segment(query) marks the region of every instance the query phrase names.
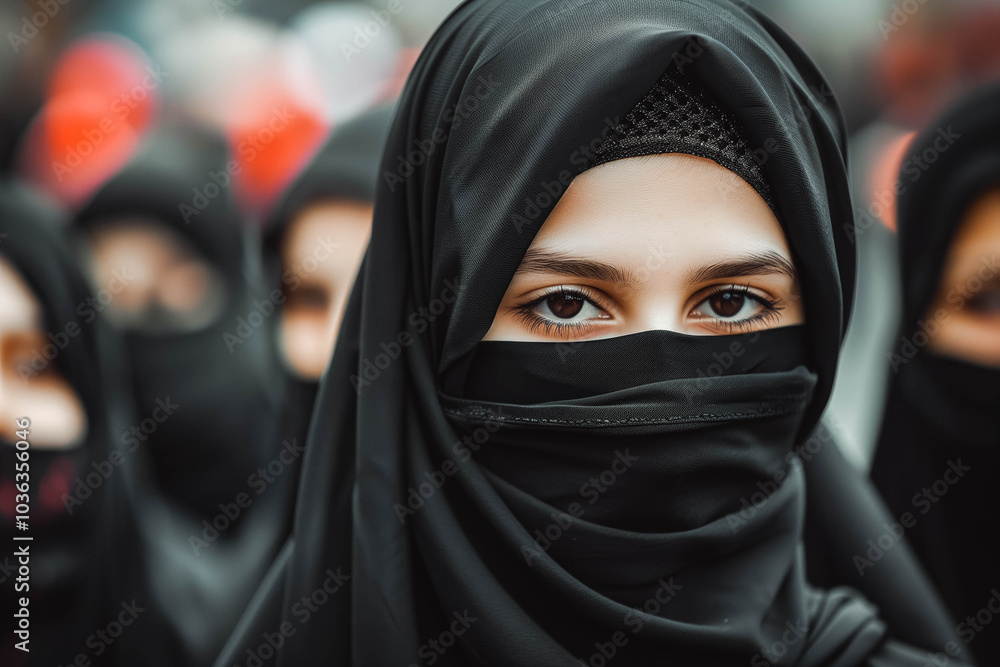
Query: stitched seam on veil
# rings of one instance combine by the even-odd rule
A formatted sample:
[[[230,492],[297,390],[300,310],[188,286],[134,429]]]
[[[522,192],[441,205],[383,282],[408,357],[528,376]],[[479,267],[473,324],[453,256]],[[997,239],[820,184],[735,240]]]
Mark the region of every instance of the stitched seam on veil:
[[[496,422],[573,425],[603,425],[607,426],[628,425],[649,425],[666,424],[697,420],[712,421],[728,421],[741,418],[749,418],[781,416],[794,412],[794,408],[776,409],[762,411],[754,410],[726,414],[706,413],[691,415],[680,415],[671,417],[653,418],[634,417],[623,419],[582,419],[536,418],[497,414],[487,409],[479,407],[455,409],[444,408],[444,412],[458,419],[469,421],[478,421],[487,420]]]

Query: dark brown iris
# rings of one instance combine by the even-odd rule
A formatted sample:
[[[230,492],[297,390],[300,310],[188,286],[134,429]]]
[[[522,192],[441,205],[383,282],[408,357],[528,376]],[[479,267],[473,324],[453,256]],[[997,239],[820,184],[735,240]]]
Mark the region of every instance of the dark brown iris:
[[[721,317],[731,317],[740,312],[745,302],[745,295],[730,291],[724,291],[714,295],[709,298],[709,304],[715,314]]]
[[[557,294],[547,298],[546,303],[553,314],[560,319],[571,319],[581,311],[584,304],[584,300],[580,298],[565,294]]]

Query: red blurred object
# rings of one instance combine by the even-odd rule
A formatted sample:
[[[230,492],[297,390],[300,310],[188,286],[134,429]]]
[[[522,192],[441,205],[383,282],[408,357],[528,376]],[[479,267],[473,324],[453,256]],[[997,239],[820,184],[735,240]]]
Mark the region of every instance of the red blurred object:
[[[329,129],[320,109],[304,100],[280,78],[275,78],[265,84],[259,81],[244,94],[247,99],[233,103],[241,111],[231,122],[227,132],[236,164],[235,168],[238,198],[245,211],[251,219],[260,220],[264,218],[284,188],[311,158],[327,136]]]
[[[39,485],[39,497],[42,513],[46,517],[60,514],[66,507],[63,499],[71,490],[71,484],[77,473],[77,467],[69,457],[61,457],[51,465]]]
[[[130,41],[115,35],[99,35],[88,37],[74,44],[61,57],[54,71],[43,107],[28,133],[22,154],[29,178],[61,200],[73,206],[78,205],[129,160],[138,144],[142,134],[153,122],[159,97],[157,89],[167,74],[153,67],[140,49]]]
[[[901,135],[882,147],[874,162],[871,180],[871,189],[869,196],[873,210],[884,225],[895,232],[897,224],[896,208],[897,204],[896,187],[900,177],[900,171],[916,132],[908,132]]]

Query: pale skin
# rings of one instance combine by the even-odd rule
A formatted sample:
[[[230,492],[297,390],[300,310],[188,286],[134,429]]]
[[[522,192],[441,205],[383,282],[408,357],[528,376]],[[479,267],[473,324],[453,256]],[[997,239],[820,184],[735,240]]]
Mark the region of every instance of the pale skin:
[[[280,251],[283,276],[296,276],[299,282],[287,281],[286,300],[282,309],[280,348],[285,365],[298,376],[311,380],[318,380],[331,357],[347,301],[370,237],[374,207],[368,203],[331,199],[319,201],[303,209],[290,224]]]
[[[798,280],[788,242],[774,213],[750,185],[712,160],[682,154],[664,154],[618,160],[589,169],[575,178],[536,235],[502,300],[485,340],[528,341],[570,341],[606,338],[652,330],[665,330],[694,335],[720,335],[748,332],[803,323],[804,315]]]
[[[88,235],[91,276],[95,291],[112,287],[116,291],[105,312],[111,321],[122,327],[143,328],[143,316],[154,304],[172,315],[172,328],[183,331],[196,330],[209,324],[220,314],[224,298],[224,282],[214,267],[180,234],[159,223],[139,218],[108,221],[94,228]]]
[[[947,255],[936,296],[925,318],[926,321],[938,321],[938,330],[930,339],[928,347],[938,353],[963,359],[980,365],[1000,367],[1000,254],[1000,187],[980,197],[970,208],[960,226]]]
[[[43,354],[50,339],[46,336],[41,305],[21,275],[9,261],[0,256],[0,437],[11,443],[19,441],[17,421],[25,417],[30,420],[28,441],[32,447],[55,449],[71,448],[82,443],[87,429],[86,415],[79,396],[57,369],[58,358],[37,360],[35,353]]]

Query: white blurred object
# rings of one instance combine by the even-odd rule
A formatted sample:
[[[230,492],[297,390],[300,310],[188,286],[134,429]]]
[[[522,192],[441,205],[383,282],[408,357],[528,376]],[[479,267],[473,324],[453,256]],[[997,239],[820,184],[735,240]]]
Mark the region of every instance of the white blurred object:
[[[170,74],[173,98],[191,117],[214,127],[229,128],[242,122],[242,116],[256,110],[247,107],[247,99],[269,93],[279,82],[286,94],[292,94],[300,108],[322,110],[325,106],[320,83],[311,58],[301,39],[266,22],[232,13],[223,20],[208,18],[188,26],[164,39],[156,48],[157,58]]]
[[[403,2],[398,5],[399,11],[394,14],[386,7],[378,9],[362,4],[326,2],[311,6],[294,18],[289,29],[300,37],[321,81],[327,121],[338,124],[360,113],[384,99],[393,83],[399,66],[402,42],[396,27],[408,19],[407,14],[416,10],[409,2]]]

